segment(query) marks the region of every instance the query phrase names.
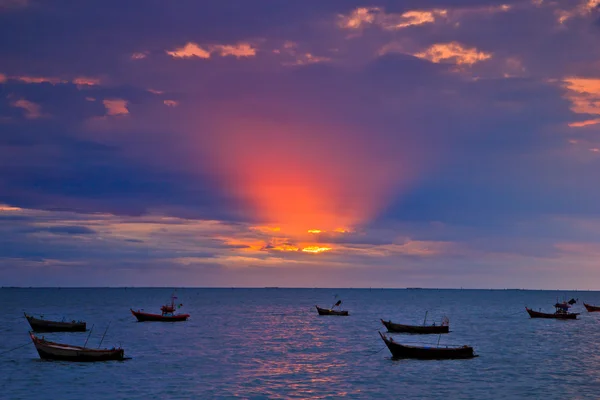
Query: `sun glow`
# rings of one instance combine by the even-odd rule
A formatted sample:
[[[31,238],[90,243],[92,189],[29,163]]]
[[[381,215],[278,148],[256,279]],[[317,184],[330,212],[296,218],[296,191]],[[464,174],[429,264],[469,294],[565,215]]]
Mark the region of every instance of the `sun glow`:
[[[302,252],[313,253],[320,253],[332,250],[333,249],[329,247],[309,246],[308,247],[304,247],[302,250]]]

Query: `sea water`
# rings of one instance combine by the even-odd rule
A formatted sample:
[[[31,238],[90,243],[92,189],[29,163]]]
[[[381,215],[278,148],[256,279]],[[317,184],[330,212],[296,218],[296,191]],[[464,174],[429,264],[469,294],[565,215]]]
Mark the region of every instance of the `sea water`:
[[[107,289],[0,289],[0,399],[112,399],[307,398],[482,399],[578,399],[600,397],[600,313],[586,313],[582,301],[600,306],[600,292],[567,292],[498,290],[268,289],[177,289],[177,302],[184,304],[180,311],[191,314],[189,321],[175,323],[137,322],[128,309],[143,309],[147,312],[158,312],[161,305],[169,301],[172,289],[123,288]],[[75,363],[40,360],[28,335],[29,325],[23,317],[23,311],[50,319],[85,320],[92,331],[87,347],[97,347],[105,333],[102,347],[122,346],[130,360],[121,362]],[[444,315],[449,318],[451,333],[443,335],[393,335],[397,343],[438,345],[471,345],[479,357],[466,360],[392,360],[377,331],[386,332],[379,319],[406,324],[422,324],[427,312],[427,323],[440,323]],[[576,321],[529,319],[524,306],[552,312],[554,302],[579,298],[572,310],[582,313]],[[47,340],[83,346],[88,333],[44,333]],[[348,317],[318,316],[314,305],[329,307],[339,299],[350,313]]]

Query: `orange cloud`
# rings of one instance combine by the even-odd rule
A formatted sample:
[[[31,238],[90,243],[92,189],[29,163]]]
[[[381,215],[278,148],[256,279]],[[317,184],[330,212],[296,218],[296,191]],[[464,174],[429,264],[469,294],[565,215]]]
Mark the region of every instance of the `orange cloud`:
[[[472,65],[478,62],[492,58],[492,54],[479,51],[475,48],[467,48],[457,42],[451,42],[449,43],[444,43],[434,44],[422,52],[414,54],[415,57],[426,59],[434,63],[447,62],[451,62],[460,65]]]
[[[49,83],[53,85],[61,83],[69,83],[69,81],[60,78],[54,77],[32,76],[16,76],[9,79],[11,79],[20,81],[26,83],[32,83],[36,84],[43,83]]]
[[[216,45],[211,47],[211,52],[217,52],[221,56],[233,56],[237,58],[244,57],[251,57],[256,55],[256,49],[247,43],[240,43],[235,45]]]
[[[381,12],[381,9],[374,7],[367,8],[361,7],[354,10],[351,14],[347,16],[343,15],[339,15],[339,26],[346,29],[359,29],[364,25],[374,23],[377,13]]]
[[[91,86],[98,85],[101,83],[100,79],[96,78],[82,77],[78,77],[74,79],[73,79],[72,83],[77,85],[86,86]]]
[[[126,115],[130,113],[127,107],[128,103],[126,100],[120,99],[104,99],[103,103],[107,111],[107,116],[113,116]]]
[[[413,10],[405,12],[401,14],[387,13],[382,9],[377,7],[369,7],[371,8],[360,7],[351,12],[349,15],[338,15],[339,20],[338,24],[341,28],[357,30],[367,25],[375,25],[383,29],[390,30],[394,30],[431,23],[435,22],[437,17],[446,17],[447,11],[442,9],[424,10]]]
[[[562,80],[567,90],[565,97],[572,103],[571,110],[576,113],[585,114],[600,115],[600,78],[595,78],[568,77]],[[576,126],[586,126],[584,125],[573,125]]]
[[[164,100],[163,103],[164,104],[169,107],[175,107],[179,105],[179,102],[178,102],[174,100]]]
[[[210,58],[211,55],[210,52],[200,47],[195,43],[189,41],[186,45],[180,48],[177,48],[171,51],[166,51],[167,54],[175,58],[190,58],[194,57],[206,59]]]
[[[592,125],[600,124],[600,119],[592,119],[590,120],[581,121],[570,123],[567,125],[570,127],[584,127]]]
[[[578,17],[585,17],[591,15],[594,10],[600,7],[600,0],[585,0],[580,2],[574,7],[568,10],[558,10],[555,12],[557,16],[557,20],[560,24],[564,24],[567,20]],[[571,1],[570,4],[575,3],[575,1]]]
[[[0,83],[3,83],[7,81],[7,79],[6,75],[5,75],[1,73],[0,74]]]
[[[211,57],[212,53],[216,53],[222,57],[233,56],[237,58],[244,57],[250,57],[255,56],[257,50],[247,43],[240,43],[233,45],[212,45],[207,50],[192,42],[188,42],[185,46],[171,51],[166,51],[166,53],[175,58],[190,58],[194,57],[208,59]]]
[[[42,114],[40,105],[24,99],[20,99],[10,102],[11,106],[18,108],[24,109],[24,116],[28,119],[37,119],[46,116]]]

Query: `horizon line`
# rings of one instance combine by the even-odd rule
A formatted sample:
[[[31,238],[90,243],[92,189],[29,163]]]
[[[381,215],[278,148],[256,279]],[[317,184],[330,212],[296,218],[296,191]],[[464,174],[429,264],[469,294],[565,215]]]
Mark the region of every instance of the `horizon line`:
[[[589,291],[600,291],[600,289],[545,289],[523,288],[468,288],[442,287],[438,288],[432,287],[303,287],[281,286],[186,286],[0,286],[0,289],[225,289],[229,290],[236,289],[257,289],[284,290],[289,289],[316,290],[455,290],[459,290],[512,291],[568,291],[572,292]]]

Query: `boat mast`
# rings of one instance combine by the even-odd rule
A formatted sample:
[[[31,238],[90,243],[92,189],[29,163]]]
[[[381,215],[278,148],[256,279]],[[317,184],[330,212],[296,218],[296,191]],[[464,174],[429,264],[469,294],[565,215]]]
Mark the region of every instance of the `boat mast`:
[[[98,349],[99,349],[109,328],[110,324],[110,320],[108,325],[103,335],[99,345],[98,344]]]
[[[93,330],[94,325],[93,324],[91,330],[90,328],[90,333],[89,333],[87,338],[85,342],[83,347],[85,348],[90,337]]]
[[[426,320],[428,311],[426,311],[426,312],[423,324],[424,326],[426,324]]]

